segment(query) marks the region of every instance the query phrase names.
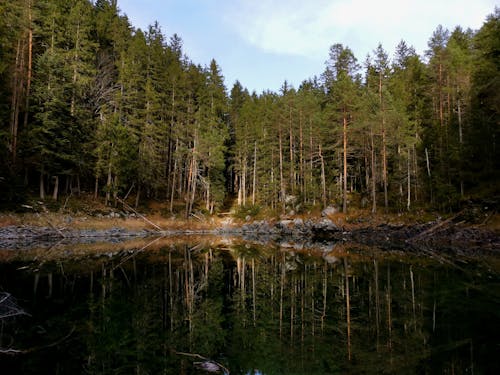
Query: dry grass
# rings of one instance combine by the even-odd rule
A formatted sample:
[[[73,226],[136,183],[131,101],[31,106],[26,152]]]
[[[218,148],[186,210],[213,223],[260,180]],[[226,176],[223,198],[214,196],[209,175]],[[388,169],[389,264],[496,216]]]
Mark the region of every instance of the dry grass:
[[[0,227],[11,226],[29,226],[50,227],[72,229],[91,229],[102,230],[117,227],[130,230],[153,229],[158,229],[153,225],[139,217],[129,217],[119,218],[84,216],[73,216],[57,213],[50,212],[48,213],[37,213],[0,215]],[[213,216],[200,218],[179,219],[170,217],[166,218],[158,214],[148,215],[146,219],[160,227],[164,230],[208,230],[220,227],[225,223],[226,218],[221,218]]]

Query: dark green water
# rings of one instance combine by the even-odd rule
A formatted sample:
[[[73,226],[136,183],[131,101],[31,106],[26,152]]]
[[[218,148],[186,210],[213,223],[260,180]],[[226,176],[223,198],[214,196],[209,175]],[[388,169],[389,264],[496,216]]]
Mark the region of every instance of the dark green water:
[[[0,263],[0,292],[14,296],[18,307],[31,314],[1,319],[0,348],[22,351],[12,355],[0,354],[0,374],[208,374],[198,366],[211,359],[235,374],[413,374],[500,374],[500,279],[497,267],[499,258],[488,258],[446,261],[346,246],[328,257],[319,252],[297,252],[247,244],[202,246],[190,244],[160,245],[141,251],[119,251],[112,254],[57,258],[43,261],[37,256],[10,257]]]

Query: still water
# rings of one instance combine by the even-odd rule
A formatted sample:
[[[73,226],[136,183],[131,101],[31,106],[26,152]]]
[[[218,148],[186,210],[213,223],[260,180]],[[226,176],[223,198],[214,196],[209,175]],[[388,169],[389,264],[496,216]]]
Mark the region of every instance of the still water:
[[[225,238],[192,239],[161,239],[125,244],[99,244],[21,251],[0,251],[0,302],[0,350],[0,374],[267,374],[378,374],[382,373],[413,374],[500,374],[500,261],[498,257],[459,258],[447,256],[413,255],[345,244],[306,250],[301,247],[254,244]]]

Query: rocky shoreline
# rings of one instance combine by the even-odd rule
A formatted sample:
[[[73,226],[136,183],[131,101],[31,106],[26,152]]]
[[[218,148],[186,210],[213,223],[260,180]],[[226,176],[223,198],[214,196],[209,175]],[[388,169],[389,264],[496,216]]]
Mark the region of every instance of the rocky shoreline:
[[[273,242],[302,246],[306,243],[352,242],[389,249],[405,250],[428,249],[458,253],[498,253],[500,249],[500,240],[498,234],[488,230],[439,220],[422,224],[406,225],[381,224],[377,225],[359,225],[349,228],[341,227],[326,217],[316,220],[295,218],[273,222],[265,220],[246,223],[242,225],[229,224],[219,228],[202,230],[172,230],[160,231],[147,229],[133,230],[116,227],[108,229],[71,229],[51,227],[17,226],[0,227],[0,249],[25,249],[39,245],[63,242],[68,243],[121,242],[132,238],[158,236],[203,234],[226,235],[241,235],[243,239],[260,243]]]

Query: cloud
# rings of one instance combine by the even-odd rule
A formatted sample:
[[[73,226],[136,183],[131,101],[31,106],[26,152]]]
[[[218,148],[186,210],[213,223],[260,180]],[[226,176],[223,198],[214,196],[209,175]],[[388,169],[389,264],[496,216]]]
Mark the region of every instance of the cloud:
[[[237,33],[247,42],[266,52],[277,54],[306,56],[315,59],[321,56],[326,56],[329,46],[335,43],[343,43],[353,48],[358,57],[365,58],[358,53],[365,54],[375,48],[380,41],[386,49],[393,49],[402,38],[422,51],[433,30],[440,24],[452,28],[457,25],[475,28],[480,27],[486,16],[494,10],[495,0],[421,0],[417,1],[413,0],[284,0],[235,0],[230,2],[226,20]]]

